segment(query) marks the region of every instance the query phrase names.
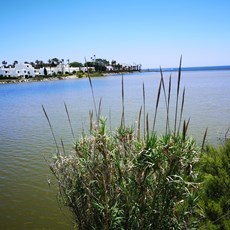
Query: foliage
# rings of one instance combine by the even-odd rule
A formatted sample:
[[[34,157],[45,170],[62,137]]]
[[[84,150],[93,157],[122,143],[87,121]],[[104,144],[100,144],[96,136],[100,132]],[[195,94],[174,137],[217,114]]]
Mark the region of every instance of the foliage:
[[[95,63],[94,65],[94,62],[85,62],[84,66],[87,67],[94,67]]]
[[[201,147],[197,146],[195,140],[187,136],[187,132],[189,121],[183,123],[183,128],[181,124],[184,104],[185,90],[183,90],[181,104],[179,103],[181,71],[181,62],[180,62],[177,85],[174,124],[170,124],[169,111],[171,100],[171,76],[169,80],[167,92],[163,77],[163,73],[160,68],[161,78],[158,90],[153,119],[153,127],[150,133],[148,116],[145,112],[145,88],[143,83],[143,110],[144,124],[142,136],[140,130],[142,107],[141,107],[136,131],[133,127],[126,127],[125,122],[124,84],[122,76],[122,108],[121,125],[113,132],[107,130],[106,119],[100,116],[100,102],[97,110],[92,81],[88,71],[88,76],[91,89],[96,117],[95,123],[93,123],[93,112],[90,111],[90,135],[84,135],[76,141],[74,154],[69,155],[61,154],[58,147],[49,118],[43,106],[44,112],[52,132],[58,153],[51,163],[50,168],[58,182],[60,198],[64,204],[70,208],[74,215],[75,221],[79,230],[86,229],[196,229],[230,229],[230,161],[230,140],[226,141],[224,146],[217,148],[205,146],[206,130]],[[156,135],[155,129],[158,107],[162,90],[166,107],[166,118],[165,135]],[[71,129],[73,131],[66,104],[65,106]]]
[[[97,58],[96,61],[98,63],[100,63],[105,66],[109,66],[110,64],[110,62],[109,61],[105,59]]]
[[[194,216],[196,205],[198,184],[196,183],[197,175],[193,172],[193,168],[198,159],[199,149],[196,145],[193,139],[185,138],[171,134],[160,136],[153,135],[144,141],[138,140],[132,128],[121,127],[113,134],[107,131],[105,119],[100,119],[100,122],[92,130],[92,134],[88,136],[84,136],[76,142],[75,149],[75,155],[67,156],[59,155],[50,167],[59,182],[60,195],[66,205],[70,207],[75,216],[78,229],[99,229],[183,229],[194,225],[192,217]]]
[[[81,71],[77,72],[78,79],[79,78],[83,78],[84,77],[84,73]]]
[[[141,137],[140,132],[140,126],[141,108],[140,110],[137,131],[132,127],[125,126],[124,82],[122,76],[122,110],[121,125],[113,132],[107,130],[106,119],[100,116],[100,102],[97,110],[91,76],[88,74],[96,116],[96,120],[93,124],[93,113],[90,111],[90,133],[77,140],[75,146],[75,153],[67,156],[60,153],[54,134],[53,136],[58,152],[50,167],[58,182],[60,197],[64,203],[74,213],[75,221],[79,230],[84,229],[189,229],[197,227],[198,194],[199,184],[197,180],[200,176],[193,170],[199,159],[201,150],[192,138],[187,137],[188,122],[184,121],[182,132],[180,131],[184,100],[185,89],[183,92],[181,108],[179,113],[179,104],[181,69],[181,61],[178,76],[174,127],[173,132],[169,127],[169,108],[171,89],[171,79],[170,77],[167,95],[162,71],[156,102],[152,132],[150,134],[148,115],[145,114],[145,90],[143,85],[144,130]],[[156,135],[155,126],[161,90],[165,99],[167,117],[166,124],[166,131],[164,135]],[[52,132],[52,127],[43,106],[43,108]],[[68,111],[66,107],[67,116]]]
[[[79,62],[71,62],[70,65],[72,67],[83,67],[83,64]]]
[[[202,191],[201,196],[200,203],[203,213],[203,218],[201,224],[201,229],[217,229],[219,230],[230,229],[230,140],[227,140],[225,144],[219,147],[215,147],[207,146],[204,154],[201,159],[200,166],[200,170],[203,176],[204,182],[201,191]]]

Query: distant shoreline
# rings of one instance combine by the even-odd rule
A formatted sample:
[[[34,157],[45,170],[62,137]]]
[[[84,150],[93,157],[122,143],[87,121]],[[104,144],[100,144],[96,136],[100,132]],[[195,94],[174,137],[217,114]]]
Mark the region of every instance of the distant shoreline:
[[[3,84],[25,83],[36,82],[44,82],[61,80],[76,79],[86,78],[87,77],[87,73],[80,77],[76,75],[60,76],[51,77],[53,76],[44,77],[40,76],[39,77],[27,78],[10,78],[0,79],[0,85]],[[230,66],[209,66],[207,67],[183,67],[182,66],[181,71],[230,71]],[[103,77],[114,75],[122,74],[123,73],[121,72],[117,73],[114,72],[110,73],[104,73],[96,75],[92,74],[89,75],[92,77]],[[157,68],[150,68],[148,69],[143,69],[139,72],[160,72],[160,68],[156,69]],[[164,72],[175,72],[179,70],[179,68],[162,68],[163,73]],[[124,73],[130,73],[128,72],[123,72]]]
[[[226,66],[210,66],[194,67],[183,67],[182,66],[181,71],[215,71],[226,70],[230,70],[230,66],[228,65]],[[162,71],[165,72],[174,72],[179,70],[179,68],[177,67],[175,68],[162,68]],[[146,72],[160,72],[160,68],[151,68],[147,69],[144,69],[141,71]]]
[[[43,82],[52,81],[61,80],[74,79],[78,79],[79,77],[72,75],[73,76],[68,76],[52,77],[47,77],[43,78],[43,77],[25,78],[21,78],[15,79],[16,78],[9,79],[11,78],[7,79],[0,79],[0,84],[8,84],[21,83],[38,82]]]
[[[79,79],[88,77],[87,76],[87,74],[86,74],[81,77],[80,77],[76,75],[60,76],[50,77],[41,77],[23,78],[10,78],[10,77],[6,79],[0,79],[0,85],[3,84],[9,84],[22,83],[39,82],[57,81],[60,80],[78,79]],[[120,74],[122,73],[103,73],[101,74],[97,74],[99,75],[90,74],[90,77],[103,77]]]

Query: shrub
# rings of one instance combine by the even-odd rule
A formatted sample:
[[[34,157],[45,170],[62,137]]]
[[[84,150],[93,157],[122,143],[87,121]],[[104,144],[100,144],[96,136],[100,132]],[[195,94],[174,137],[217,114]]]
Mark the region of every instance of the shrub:
[[[197,227],[197,207],[199,182],[197,184],[198,173],[193,170],[199,159],[201,149],[196,144],[194,139],[186,137],[188,122],[185,122],[181,133],[180,126],[184,100],[184,90],[182,99],[180,119],[177,119],[178,103],[180,88],[181,65],[180,65],[178,77],[175,119],[173,132],[169,128],[169,106],[171,87],[171,79],[170,77],[168,96],[166,92],[162,72],[157,98],[152,133],[149,132],[148,116],[144,113],[145,125],[142,139],[140,133],[140,118],[136,133],[133,127],[125,127],[124,104],[124,85],[122,77],[122,110],[121,126],[113,132],[108,131],[106,125],[106,119],[101,117],[99,111],[96,106],[92,83],[89,75],[89,80],[97,119],[93,125],[92,113],[90,113],[90,134],[84,136],[76,141],[74,154],[66,156],[59,152],[49,167],[58,181],[60,196],[64,204],[69,207],[74,214],[76,224],[79,230],[84,229],[191,229]],[[154,129],[159,99],[162,89],[165,97],[167,116],[165,135],[156,135]],[[143,86],[143,102],[145,97],[144,84]],[[49,119],[43,107],[46,116],[52,131]],[[140,109],[139,118],[142,114]],[[53,134],[57,148],[57,143]],[[66,107],[67,116],[68,111]]]
[[[84,73],[80,71],[78,73],[77,71],[77,76],[80,78],[84,77]]]
[[[221,230],[230,229],[230,166],[230,140],[227,140],[223,146],[217,147],[207,146],[204,154],[201,159],[200,166],[200,170],[203,176],[203,184],[201,188],[201,198],[199,204],[202,209],[203,218],[202,219],[200,229],[216,229]]]
[[[119,128],[114,134],[107,132],[105,119],[100,119],[99,125],[94,127],[91,135],[85,136],[78,140],[75,146],[75,154],[70,156],[65,156],[59,155],[50,167],[52,171],[58,180],[61,198],[74,214],[78,229],[185,229],[194,225],[192,218],[195,214],[198,184],[196,183],[197,175],[193,171],[193,167],[197,162],[199,153],[199,149],[196,145],[193,139],[185,138],[181,136],[175,136],[170,134],[162,136],[153,135],[145,141],[141,141],[137,139],[132,128]]]

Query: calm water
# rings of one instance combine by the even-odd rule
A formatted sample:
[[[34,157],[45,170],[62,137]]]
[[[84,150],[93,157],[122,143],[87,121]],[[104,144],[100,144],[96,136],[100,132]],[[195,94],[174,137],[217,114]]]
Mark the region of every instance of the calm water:
[[[0,198],[0,229],[73,229],[71,214],[66,210],[59,207],[56,196],[57,190],[45,159],[49,160],[55,152],[54,142],[41,106],[44,105],[52,123],[58,143],[62,139],[65,144],[67,151],[72,151],[73,141],[64,107],[64,101],[67,105],[76,136],[81,135],[83,128],[86,133],[89,127],[88,112],[93,106],[89,84],[87,79],[79,79],[77,80],[69,80],[46,82],[0,85]],[[186,87],[186,92],[184,118],[191,118],[189,133],[197,138],[199,143],[207,126],[208,128],[208,141],[217,145],[230,125],[230,71],[198,71],[188,72],[182,72],[181,85]],[[124,76],[125,88],[125,114],[127,123],[135,125],[142,102],[142,85],[144,81],[146,94],[146,110],[151,118],[153,114],[159,81],[159,73],[139,73]],[[109,126],[114,127],[120,123],[121,107],[121,76],[112,76],[101,78],[93,79],[94,90],[97,102],[102,98],[102,113],[108,117]],[[165,122],[165,107],[163,102],[158,114],[157,127],[158,132],[163,131]],[[175,104],[175,91],[173,89],[171,114]],[[176,74],[175,71],[172,75],[173,88],[176,87]],[[165,73],[165,80],[168,81],[169,73]],[[51,186],[47,184],[47,179],[51,179]]]

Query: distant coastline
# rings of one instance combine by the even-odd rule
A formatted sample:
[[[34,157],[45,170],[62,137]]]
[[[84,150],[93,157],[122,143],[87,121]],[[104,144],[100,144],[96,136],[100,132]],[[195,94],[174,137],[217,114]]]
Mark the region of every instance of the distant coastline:
[[[60,80],[77,79],[85,78],[87,77],[87,73],[86,73],[80,77],[77,75],[76,74],[64,76],[55,76],[57,77],[49,76],[46,77],[42,76],[26,78],[14,78],[10,77],[8,78],[0,79],[0,85],[3,84],[23,83],[36,82],[42,82],[55,81]],[[121,73],[116,73],[112,72],[110,73],[93,73],[89,75],[92,77],[104,77],[112,75],[120,74]]]
[[[10,78],[0,79],[0,84],[18,83],[35,82],[55,81],[58,80],[77,79],[82,78],[82,77],[78,77],[78,75],[70,75],[66,76],[58,76],[54,77],[52,76],[46,77],[38,76],[40,77],[26,78]],[[221,71],[226,70],[226,71],[230,70],[230,65],[225,65],[227,66],[213,66],[193,67],[182,67],[181,70],[184,71]],[[98,74],[99,73],[92,74],[92,76],[90,77],[95,77],[112,75],[121,74],[121,72],[117,73],[113,72],[110,73],[106,72],[108,73],[104,73]],[[139,72],[160,72],[160,68],[150,68],[148,69],[143,69]],[[162,71],[165,72],[175,72],[179,70],[179,68],[177,67],[175,68],[162,68]],[[86,77],[85,74],[83,77]]]
[[[184,71],[207,71],[216,70],[214,71],[223,70],[230,70],[230,65],[227,65],[223,66],[210,66],[194,67],[182,67],[181,70]],[[167,72],[172,72],[177,71],[180,69],[177,67],[175,68],[162,68],[162,71]],[[146,72],[158,72],[161,70],[158,68],[151,68],[149,69],[144,69],[141,71]]]

